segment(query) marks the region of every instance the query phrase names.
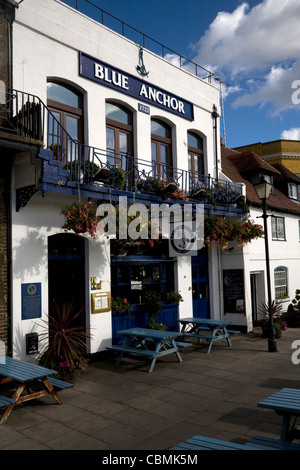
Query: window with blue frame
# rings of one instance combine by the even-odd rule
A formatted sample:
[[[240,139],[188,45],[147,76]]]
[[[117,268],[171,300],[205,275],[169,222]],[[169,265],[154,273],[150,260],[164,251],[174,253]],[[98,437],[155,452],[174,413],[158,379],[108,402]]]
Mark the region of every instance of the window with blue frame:
[[[174,289],[174,265],[175,261],[172,259],[154,259],[151,257],[140,257],[136,256],[131,258],[127,257],[123,259],[119,258],[112,260],[111,290],[113,298],[119,297],[126,298],[131,305],[141,305],[143,293],[148,290],[153,290],[160,293],[163,298],[166,293]]]

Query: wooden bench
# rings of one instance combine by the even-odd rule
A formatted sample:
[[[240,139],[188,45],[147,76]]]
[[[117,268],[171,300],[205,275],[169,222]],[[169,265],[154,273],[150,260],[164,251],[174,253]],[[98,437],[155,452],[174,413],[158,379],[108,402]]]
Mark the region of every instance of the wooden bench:
[[[171,450],[219,450],[247,450],[245,451],[254,450],[300,450],[300,445],[297,444],[262,436],[256,436],[252,439],[244,444],[240,444],[197,435],[181,443],[170,449]]]
[[[48,380],[55,389],[60,390],[71,387],[73,387],[73,384],[53,377],[47,377]]]
[[[291,442],[286,441],[279,439],[270,438],[262,436],[256,436],[248,442],[247,441],[247,445],[252,445],[250,444],[258,445],[262,445],[269,448],[269,450],[300,450],[300,444],[298,444]]]
[[[227,328],[227,332],[229,333],[230,336],[237,334],[240,334],[241,332],[237,330],[228,330]]]
[[[180,350],[183,349],[190,347],[194,346],[190,343],[184,342],[177,342],[176,340],[176,345]]]
[[[11,398],[1,395],[0,396],[0,407],[2,407],[10,405],[16,403],[14,402],[16,401]]]
[[[141,348],[137,348],[128,346],[118,345],[114,345],[110,346],[105,347],[110,350],[131,354],[135,354],[142,355],[150,357],[158,356],[159,354],[158,352],[151,350]]]
[[[245,444],[240,444],[232,442],[223,441],[218,439],[201,436],[197,435],[181,443],[170,449],[171,450],[177,450],[182,451],[187,450],[191,451],[206,450],[219,450],[223,451],[228,450],[232,451],[235,450],[243,450],[247,451],[252,450],[264,450],[262,445],[256,447],[253,443],[253,446],[248,446]]]

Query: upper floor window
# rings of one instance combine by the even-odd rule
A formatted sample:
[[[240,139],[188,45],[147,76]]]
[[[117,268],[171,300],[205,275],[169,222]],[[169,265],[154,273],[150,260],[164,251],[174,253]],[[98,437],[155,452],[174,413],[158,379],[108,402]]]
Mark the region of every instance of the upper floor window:
[[[293,199],[298,200],[299,198],[299,186],[294,183],[288,183],[288,196]]]
[[[81,93],[68,85],[56,82],[48,82],[47,87],[47,103],[51,113],[48,120],[48,145],[50,145],[54,148],[60,146],[63,148],[62,152],[63,156],[68,155],[67,147],[72,149],[72,144],[69,139],[68,136],[75,142],[83,142],[83,97]]]
[[[133,119],[132,112],[120,105],[114,103],[106,102],[106,148],[108,152],[107,158],[109,164],[119,166],[125,168],[125,159],[121,156],[126,155],[133,155]]]
[[[285,221],[283,217],[279,217],[273,216],[271,217],[272,225],[272,239],[277,240],[285,240]]]
[[[156,175],[162,177],[162,178],[170,176],[172,164],[172,150],[171,131],[171,127],[162,121],[156,119],[152,119],[151,124],[151,154],[153,166]]]
[[[274,273],[275,294],[276,299],[284,298],[288,296],[287,275],[287,268],[282,266],[275,268]]]
[[[189,132],[188,135],[188,170],[192,173],[192,177],[193,181],[198,180],[199,175],[204,175],[203,147],[203,139],[195,133]]]

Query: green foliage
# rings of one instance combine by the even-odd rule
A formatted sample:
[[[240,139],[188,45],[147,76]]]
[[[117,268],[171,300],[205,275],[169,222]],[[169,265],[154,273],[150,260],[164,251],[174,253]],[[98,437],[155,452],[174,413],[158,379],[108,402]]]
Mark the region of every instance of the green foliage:
[[[117,297],[114,299],[113,297],[112,302],[112,310],[115,312],[122,312],[124,311],[128,313],[130,312],[131,307],[126,298]]]
[[[287,325],[282,313],[283,308],[281,303],[277,303],[277,302],[273,300],[271,306],[271,313],[275,330],[276,338],[280,338],[283,331],[287,329]],[[270,329],[270,321],[269,308],[268,303],[262,303],[261,306],[260,312],[264,315],[263,319],[259,322],[262,328],[263,336],[268,338]]]
[[[154,291],[149,290],[144,294],[143,301],[143,306],[145,310],[148,314],[149,320],[149,322],[154,321],[162,309],[161,296],[160,294]]]
[[[168,293],[166,293],[165,300],[166,303],[176,303],[183,302],[183,298],[179,292],[171,291]]]

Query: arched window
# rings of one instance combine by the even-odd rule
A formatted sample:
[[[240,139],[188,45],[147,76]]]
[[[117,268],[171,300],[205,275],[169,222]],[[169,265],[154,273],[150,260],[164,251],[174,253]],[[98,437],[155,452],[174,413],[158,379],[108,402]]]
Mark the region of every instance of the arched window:
[[[151,124],[151,153],[153,166],[157,175],[162,177],[165,175],[170,176],[172,164],[172,150],[171,131],[171,127],[165,123],[157,119],[152,119]]]
[[[284,298],[288,296],[287,273],[288,272],[287,268],[283,266],[278,266],[274,271],[274,277],[275,293],[275,297],[276,299],[280,299]]]
[[[133,155],[133,117],[132,112],[127,109],[123,106],[114,103],[106,102],[106,144],[108,164],[115,165],[126,168],[123,163],[122,155]]]
[[[204,174],[204,169],[203,146],[203,139],[195,133],[191,132],[188,132],[188,166],[189,170],[192,174],[192,180],[196,182],[199,178],[199,176]]]
[[[59,145],[64,148],[63,155],[69,154],[65,150],[68,144],[66,135],[62,130],[63,128],[73,141],[83,143],[83,97],[81,93],[68,85],[56,82],[48,82],[47,87],[47,101],[48,107],[51,111],[52,115],[49,115],[48,124],[48,144],[54,147]]]

